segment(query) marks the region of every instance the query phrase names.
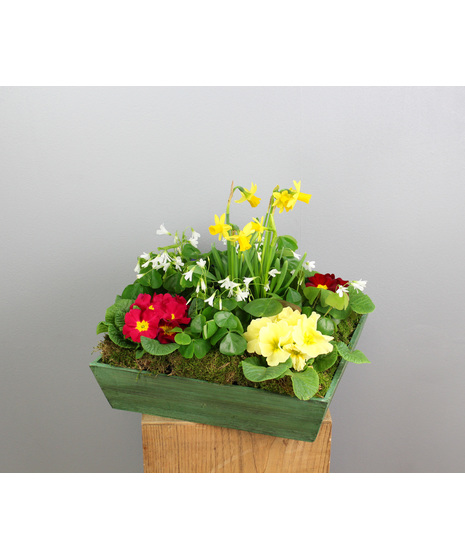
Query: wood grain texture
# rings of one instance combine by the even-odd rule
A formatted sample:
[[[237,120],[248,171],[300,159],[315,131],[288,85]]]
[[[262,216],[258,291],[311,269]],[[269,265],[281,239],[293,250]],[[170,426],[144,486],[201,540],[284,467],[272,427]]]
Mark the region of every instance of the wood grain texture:
[[[330,467],[332,420],[328,410],[323,420],[320,431],[314,442],[308,442],[260,434],[239,430],[143,414],[141,423],[144,467],[144,473],[329,473]]]

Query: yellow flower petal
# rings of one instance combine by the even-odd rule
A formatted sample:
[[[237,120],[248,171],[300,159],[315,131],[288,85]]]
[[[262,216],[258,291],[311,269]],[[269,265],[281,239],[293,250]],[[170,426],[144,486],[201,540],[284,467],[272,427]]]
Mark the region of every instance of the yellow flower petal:
[[[309,319],[306,315],[302,315],[297,324],[293,329],[293,339],[299,350],[304,353],[310,358],[316,358],[318,355],[331,353],[334,348],[329,341],[333,340],[333,337],[321,334],[316,328],[317,321],[320,316],[313,312]]]
[[[293,344],[287,344],[282,348],[287,352],[291,358],[293,368],[297,371],[301,371],[305,368],[307,360],[309,359],[308,355],[307,355],[300,350],[297,345]]]
[[[222,236],[227,239],[229,238],[228,231],[232,229],[231,225],[225,224],[225,214],[223,214],[219,218],[216,214],[214,217],[215,221],[215,225],[210,226],[209,229],[210,234],[214,235],[219,234],[218,238],[220,241]]]
[[[268,366],[275,366],[286,361],[289,357],[289,353],[282,348],[285,345],[291,342],[292,338],[292,330],[285,321],[272,323],[260,330],[259,335],[259,342],[261,353],[266,359]]]
[[[241,198],[238,200],[236,200],[236,203],[241,203],[245,201],[248,201],[252,207],[256,207],[260,202],[262,198],[259,198],[254,195],[257,189],[257,185],[252,183],[250,190],[241,187]]]
[[[262,318],[258,318],[251,321],[247,328],[247,331],[243,335],[247,342],[247,351],[250,353],[256,353],[262,355],[259,342],[259,334],[261,329],[272,323],[271,319],[267,317]]]

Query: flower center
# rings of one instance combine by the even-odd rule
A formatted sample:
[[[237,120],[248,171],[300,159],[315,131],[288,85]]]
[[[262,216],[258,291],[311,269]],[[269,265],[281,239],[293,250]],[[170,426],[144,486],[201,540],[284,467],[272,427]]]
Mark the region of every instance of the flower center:
[[[135,328],[136,329],[141,332],[143,331],[147,331],[149,328],[149,324],[147,321],[143,320],[144,321],[138,321]]]
[[[322,289],[326,289],[326,290],[328,289],[327,285],[318,284],[317,287],[318,288]]]

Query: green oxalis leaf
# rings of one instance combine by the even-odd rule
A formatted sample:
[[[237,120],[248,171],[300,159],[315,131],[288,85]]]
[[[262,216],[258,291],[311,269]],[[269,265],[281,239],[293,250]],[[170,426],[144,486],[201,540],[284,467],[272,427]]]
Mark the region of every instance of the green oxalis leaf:
[[[198,314],[200,315],[195,316],[192,320],[189,327],[192,332],[197,334],[201,334],[204,326],[206,323],[206,317],[202,314]]]
[[[373,312],[375,308],[375,306],[369,296],[359,291],[352,287],[349,287],[350,306],[353,311],[359,314],[365,314]]]
[[[174,339],[175,343],[179,345],[189,345],[193,339],[186,333],[180,332],[182,333],[177,333]]]
[[[206,355],[209,351],[211,347],[211,343],[207,340],[200,338],[193,340],[194,351],[194,355],[199,359],[201,359],[206,356]]]
[[[330,306],[338,310],[342,310],[346,309],[349,303],[349,299],[348,294],[344,292],[342,296],[340,296],[336,293],[328,290],[320,289],[322,291],[320,295],[320,301],[323,306]]]
[[[360,364],[363,363],[370,363],[366,356],[359,350],[351,350],[346,344],[342,342],[338,342],[336,345],[338,351],[342,358],[349,362]]]
[[[237,330],[241,333],[243,330],[242,325],[239,319],[235,315],[228,311],[220,311],[214,314],[214,321],[218,327],[222,328],[226,328],[230,330]]]
[[[152,269],[137,280],[137,282],[144,286],[150,287],[154,289],[159,288],[162,284],[162,278],[160,273],[156,269]]]
[[[278,314],[282,311],[282,306],[279,301],[273,298],[263,298],[261,299],[256,299],[250,302],[243,307],[243,310],[255,317],[264,317],[273,316]]]
[[[230,356],[239,355],[244,353],[247,347],[247,342],[243,336],[238,333],[234,332],[228,332],[223,338],[220,344],[219,349],[221,353]]]
[[[203,327],[202,334],[204,339],[208,339],[212,337],[216,332],[218,330],[218,326],[215,322],[214,320],[208,320]]]

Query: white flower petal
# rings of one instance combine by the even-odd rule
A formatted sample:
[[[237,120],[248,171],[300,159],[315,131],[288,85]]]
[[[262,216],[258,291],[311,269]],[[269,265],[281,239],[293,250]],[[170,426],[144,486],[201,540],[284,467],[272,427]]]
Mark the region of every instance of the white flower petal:
[[[164,224],[162,224],[158,230],[156,232],[157,235],[170,235],[170,234],[164,226]]]

